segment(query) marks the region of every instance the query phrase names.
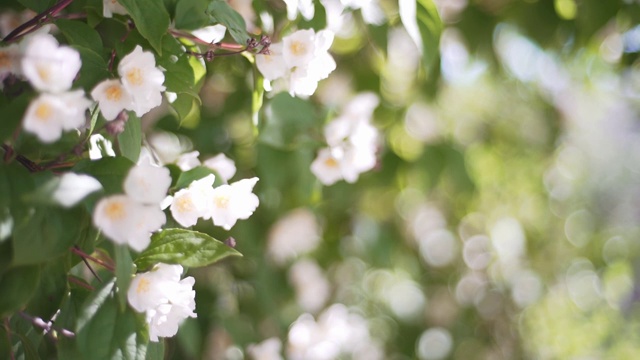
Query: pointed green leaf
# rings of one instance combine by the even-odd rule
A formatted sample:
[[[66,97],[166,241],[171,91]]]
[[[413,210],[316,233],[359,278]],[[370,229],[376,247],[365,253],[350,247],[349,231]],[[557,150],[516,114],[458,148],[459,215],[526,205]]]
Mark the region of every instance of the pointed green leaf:
[[[152,237],[150,246],[134,261],[139,269],[146,269],[158,263],[174,264],[178,264],[190,267],[199,267],[206,266],[229,256],[243,256],[238,251],[230,247],[208,235],[200,232],[182,229],[167,229],[156,233]]]
[[[60,29],[70,45],[76,45],[84,47],[93,51],[97,54],[99,54],[104,51],[101,37],[97,31],[85,23],[77,20],[57,19],[55,22],[56,26]]]
[[[38,287],[40,275],[40,266],[21,266],[12,268],[1,274],[0,275],[0,301],[0,318],[3,318],[20,309],[30,300]]]
[[[246,30],[246,24],[241,15],[228,5],[226,1],[216,0],[210,3],[206,11],[211,17],[212,21],[224,25],[228,30],[231,35],[238,44],[243,45],[247,43],[249,36]]]
[[[215,174],[215,172],[209,168],[204,166],[199,166],[195,168],[181,173],[176,184],[176,188],[180,189],[188,187],[193,181],[201,179],[211,174]],[[222,184],[221,183],[218,176],[216,176],[216,180],[218,180],[218,184]]]
[[[118,146],[122,155],[135,163],[137,162],[141,151],[142,143],[142,135],[141,120],[133,112],[129,112],[129,117],[125,124],[125,128],[123,132],[118,135]]]
[[[115,258],[116,264],[116,284],[118,288],[118,298],[120,309],[123,310],[127,304],[127,292],[132,279],[133,269],[133,262],[127,245],[114,245]]]
[[[137,29],[144,38],[146,38],[158,54],[162,54],[162,38],[167,31],[170,24],[170,20],[169,15],[162,1],[152,0],[119,0],[120,4],[126,9],[133,20]]]

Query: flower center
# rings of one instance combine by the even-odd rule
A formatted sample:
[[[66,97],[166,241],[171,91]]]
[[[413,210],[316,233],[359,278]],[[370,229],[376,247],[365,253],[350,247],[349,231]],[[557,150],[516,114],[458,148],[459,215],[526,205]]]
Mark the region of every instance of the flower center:
[[[219,196],[214,198],[215,205],[219,208],[225,209],[228,207],[229,201],[229,197],[227,196]]]
[[[111,218],[113,220],[119,220],[123,218],[124,218],[125,214],[124,208],[124,204],[120,202],[112,202],[107,205],[107,206],[105,210],[107,217]]]
[[[150,286],[150,282],[149,280],[145,278],[141,278],[136,288],[136,292],[139,293],[145,293],[149,291]]]
[[[290,48],[291,51],[294,55],[299,56],[304,55],[307,51],[307,49],[304,43],[297,41],[291,43]]]
[[[324,164],[328,167],[336,167],[338,166],[338,162],[333,158],[330,157],[324,161]]]
[[[51,116],[53,111],[50,105],[46,103],[42,103],[38,105],[36,109],[35,114],[38,119],[43,122],[47,122]]]
[[[132,69],[127,73],[126,77],[129,82],[133,85],[138,86],[142,85],[143,81],[142,75],[141,73],[141,69],[136,67]]]
[[[106,96],[108,100],[113,101],[118,101],[121,99],[122,95],[122,91],[119,85],[112,85],[106,89]]]
[[[193,210],[193,205],[191,199],[187,197],[182,197],[177,200],[177,205],[179,212],[189,212]]]
[[[37,72],[39,77],[44,81],[49,81],[50,77],[50,72],[47,66],[37,66]]]

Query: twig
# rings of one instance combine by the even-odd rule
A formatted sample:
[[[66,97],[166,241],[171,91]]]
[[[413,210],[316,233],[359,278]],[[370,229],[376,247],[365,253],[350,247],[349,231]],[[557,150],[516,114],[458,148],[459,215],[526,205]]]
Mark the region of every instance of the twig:
[[[73,0],[60,0],[60,1],[48,9],[38,14],[28,21],[19,26],[6,36],[2,41],[5,42],[11,42],[16,40],[34,31],[39,28],[46,23],[57,14],[73,2]]]
[[[94,262],[102,266],[108,270],[113,272],[115,269],[113,266],[108,264],[102,260],[98,259],[87,254],[82,251],[76,246],[75,246],[71,248],[72,252],[77,255],[84,259],[85,258]]]

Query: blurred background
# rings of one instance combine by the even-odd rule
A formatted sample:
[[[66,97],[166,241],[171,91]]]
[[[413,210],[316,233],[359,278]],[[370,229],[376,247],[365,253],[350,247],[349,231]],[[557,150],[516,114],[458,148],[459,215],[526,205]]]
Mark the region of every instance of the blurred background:
[[[289,22],[283,1],[231,0],[254,34],[268,33],[275,42],[293,28],[329,28],[337,33],[331,51],[339,66],[307,101],[267,92],[258,126],[252,123],[253,64],[242,57],[219,57],[207,64],[208,75],[201,94],[204,103],[199,115],[179,122],[169,113],[157,113],[147,120],[156,124],[147,134],[148,142],[169,157],[197,149],[202,157],[223,153],[235,160],[238,172],[232,181],[258,175],[259,209],[227,233],[203,221],[195,227],[221,240],[233,237],[244,258],[231,258],[213,266],[189,271],[196,279],[198,318],[185,321],[177,337],[166,342],[170,359],[633,359],[640,353],[639,275],[640,165],[640,20],[640,3],[634,0],[435,0],[442,27],[441,39],[424,48],[400,18],[396,0],[325,0],[314,2],[315,15],[308,21],[301,14]],[[351,98],[362,92],[373,92],[381,99],[371,121],[380,131],[376,167],[351,184],[343,181],[324,187],[310,171],[311,163],[324,144],[323,125],[336,117]],[[428,8],[429,0],[419,0],[418,8]]]

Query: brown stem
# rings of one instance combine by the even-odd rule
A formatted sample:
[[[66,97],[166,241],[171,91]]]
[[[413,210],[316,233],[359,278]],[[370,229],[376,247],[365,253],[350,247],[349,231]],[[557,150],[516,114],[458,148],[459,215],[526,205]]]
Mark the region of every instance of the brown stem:
[[[7,341],[10,347],[11,345],[11,330],[9,324],[9,318],[5,318],[3,322],[3,324],[5,328],[5,332],[7,337]],[[9,351],[11,360],[15,360],[15,357],[12,348],[10,348]]]
[[[67,278],[69,282],[71,282],[79,286],[89,290],[91,291],[96,290],[92,286],[74,277],[70,276],[67,277]]]
[[[71,248],[71,251],[75,254],[81,257],[81,258],[90,260],[102,266],[108,270],[113,272],[115,269],[112,265],[108,264],[102,260],[96,258],[89,255],[85,253],[76,246],[75,246]]]
[[[74,1],[72,0],[60,0],[60,1],[48,9],[38,14],[28,21],[19,26],[15,29],[2,40],[4,42],[11,42],[16,40],[34,31],[39,28],[44,24],[50,21],[50,19],[69,5]]]
[[[37,172],[45,170],[40,166],[34,162],[23,156],[24,155],[17,154],[15,158],[16,160],[31,172]],[[1,144],[0,146],[5,152],[5,162],[7,162],[14,153],[14,149],[10,146],[5,144]]]

